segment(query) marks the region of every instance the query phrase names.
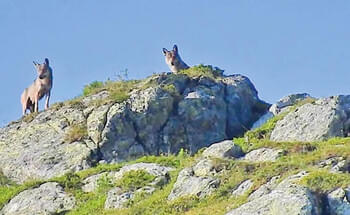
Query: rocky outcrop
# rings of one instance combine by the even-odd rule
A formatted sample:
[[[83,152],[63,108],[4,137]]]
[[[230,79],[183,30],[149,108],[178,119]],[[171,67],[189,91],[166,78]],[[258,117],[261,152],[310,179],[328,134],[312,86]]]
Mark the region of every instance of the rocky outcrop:
[[[130,98],[123,102],[102,102],[111,95],[105,91],[87,97],[56,105],[48,110],[25,118],[0,129],[0,169],[7,177],[18,182],[23,182],[29,179],[46,179],[91,167],[100,161],[107,163],[118,162],[136,158],[145,155],[152,155],[176,153],[182,148],[192,153],[217,142],[240,135],[267,110],[268,104],[260,100],[256,90],[248,78],[241,75],[226,76],[222,75],[212,78],[202,76],[193,78],[182,74],[164,74],[153,76],[140,84],[137,88],[130,93]],[[74,136],[71,132],[78,131],[80,136]],[[67,134],[74,137],[67,140]]]
[[[284,97],[279,100],[274,104],[271,105],[268,112],[267,112],[262,116],[252,125],[251,129],[254,129],[259,127],[266,123],[267,121],[273,117],[289,110],[293,106],[306,99],[315,99],[306,93],[299,93],[297,94],[292,94]]]
[[[244,155],[244,154],[240,146],[236,145],[233,141],[229,140],[226,140],[212,145],[203,151],[202,156],[205,157],[215,158],[224,159],[231,159],[238,158]]]
[[[70,195],[64,192],[63,188],[57,183],[50,182],[41,185],[37,188],[32,189],[24,191],[20,193],[11,200],[0,212],[1,215],[24,215],[41,214],[45,215],[54,214],[62,214],[74,208],[75,203],[75,199]]]
[[[348,136],[350,125],[350,96],[336,96],[334,97],[320,99],[314,102],[303,105],[292,112],[287,114],[282,120],[278,121],[274,129],[271,134],[271,140],[276,141],[318,141],[325,140],[332,137],[343,137]]]
[[[297,180],[301,179],[306,173],[301,173],[290,177],[281,182],[276,188],[269,193],[250,201],[247,203],[227,213],[227,215],[266,215],[277,214],[300,215],[316,215],[321,213],[317,209],[317,203],[316,199],[308,189],[296,184]]]

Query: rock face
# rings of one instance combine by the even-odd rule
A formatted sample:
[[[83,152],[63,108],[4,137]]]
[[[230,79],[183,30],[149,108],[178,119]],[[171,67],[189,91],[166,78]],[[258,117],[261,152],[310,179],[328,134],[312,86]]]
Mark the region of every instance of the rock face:
[[[23,182],[29,179],[45,179],[88,168],[100,161],[109,163],[123,161],[136,158],[145,155],[154,155],[172,153],[176,153],[182,148],[194,153],[201,148],[206,147],[214,143],[240,135],[267,110],[268,104],[260,100],[254,87],[248,78],[241,75],[219,76],[214,79],[206,77],[191,78],[181,74],[164,74],[154,76],[146,80],[142,86],[131,92],[129,100],[119,103],[111,103],[98,105],[100,101],[108,97],[109,93],[105,91],[68,104],[57,105],[33,117],[32,121],[20,120],[0,129],[0,169],[7,177],[18,182]],[[65,138],[76,125],[86,130],[84,136],[77,138],[71,143]]]
[[[271,140],[276,141],[319,141],[334,137],[341,137],[348,136],[350,125],[350,96],[337,96],[329,98],[320,99],[312,103],[306,104],[300,107],[296,110],[286,115],[282,120],[278,121],[271,135]]]
[[[198,197],[201,198],[211,194],[215,189],[217,189],[220,183],[220,180],[212,177],[198,176],[195,175],[192,168],[185,168],[180,172],[176,182],[169,196],[168,195],[168,200],[172,200],[185,196],[189,196],[193,195]]]
[[[271,105],[268,112],[267,112],[262,116],[252,125],[251,129],[254,129],[259,127],[266,123],[268,120],[275,116],[279,114],[287,111],[294,105],[295,105],[303,100],[308,99],[313,99],[309,94],[305,93],[301,93],[297,94],[292,94],[282,98],[274,104]]]
[[[300,215],[314,215],[321,214],[317,211],[316,200],[315,198],[308,189],[300,186],[295,183],[298,179],[302,178],[306,173],[300,173],[300,174],[290,177],[283,181],[273,190],[269,193],[253,200],[245,204],[240,207],[229,212],[227,215],[266,215],[277,214]]]
[[[52,182],[43,184],[39,187],[34,189],[24,191],[20,193],[11,200],[0,212],[1,215],[22,215],[43,214],[47,215],[52,214],[60,214],[66,212],[70,210],[74,207],[75,203],[74,197],[70,196],[64,192],[63,188],[56,183],[50,183]]]
[[[350,214],[350,204],[349,200],[350,194],[349,189],[343,190],[345,189],[339,188],[327,195],[327,196],[330,213],[330,214],[335,215],[345,215]]]

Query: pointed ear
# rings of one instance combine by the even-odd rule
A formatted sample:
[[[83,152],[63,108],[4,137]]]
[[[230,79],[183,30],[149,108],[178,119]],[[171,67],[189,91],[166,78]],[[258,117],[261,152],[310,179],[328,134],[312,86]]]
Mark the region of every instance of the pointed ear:
[[[49,64],[49,62],[48,58],[45,58],[45,63],[48,67]]]
[[[165,48],[161,49],[163,50],[164,55],[169,51]]]
[[[173,51],[177,53],[178,52],[178,48],[176,44],[173,46]]]
[[[39,64],[37,62],[33,61],[34,66],[37,67]]]

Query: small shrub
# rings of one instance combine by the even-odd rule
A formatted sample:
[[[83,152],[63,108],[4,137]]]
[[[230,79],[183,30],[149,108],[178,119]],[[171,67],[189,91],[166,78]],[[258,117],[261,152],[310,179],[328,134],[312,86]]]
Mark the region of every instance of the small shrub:
[[[83,96],[87,96],[98,92],[104,85],[104,83],[100,81],[95,81],[85,86],[83,90]]]
[[[79,189],[81,187],[82,183],[81,184],[81,179],[78,174],[72,172],[68,172],[68,173],[61,177],[52,180],[59,183],[66,189],[70,190]]]
[[[150,174],[147,172],[143,170],[133,170],[124,174],[122,178],[116,182],[116,186],[118,186],[126,190],[135,190],[139,188],[143,187],[147,185],[155,179],[155,176]]]
[[[87,137],[88,133],[87,134],[87,129],[85,125],[75,125],[71,126],[65,136],[65,142],[71,143],[76,141],[80,141]]]

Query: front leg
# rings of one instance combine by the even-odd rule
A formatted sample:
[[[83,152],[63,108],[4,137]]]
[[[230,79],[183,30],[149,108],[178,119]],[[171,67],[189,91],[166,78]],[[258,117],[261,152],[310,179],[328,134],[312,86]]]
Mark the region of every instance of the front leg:
[[[37,93],[34,99],[34,112],[38,112],[38,106],[39,96]]]
[[[45,109],[46,111],[49,107],[50,93],[50,90],[46,95]]]

